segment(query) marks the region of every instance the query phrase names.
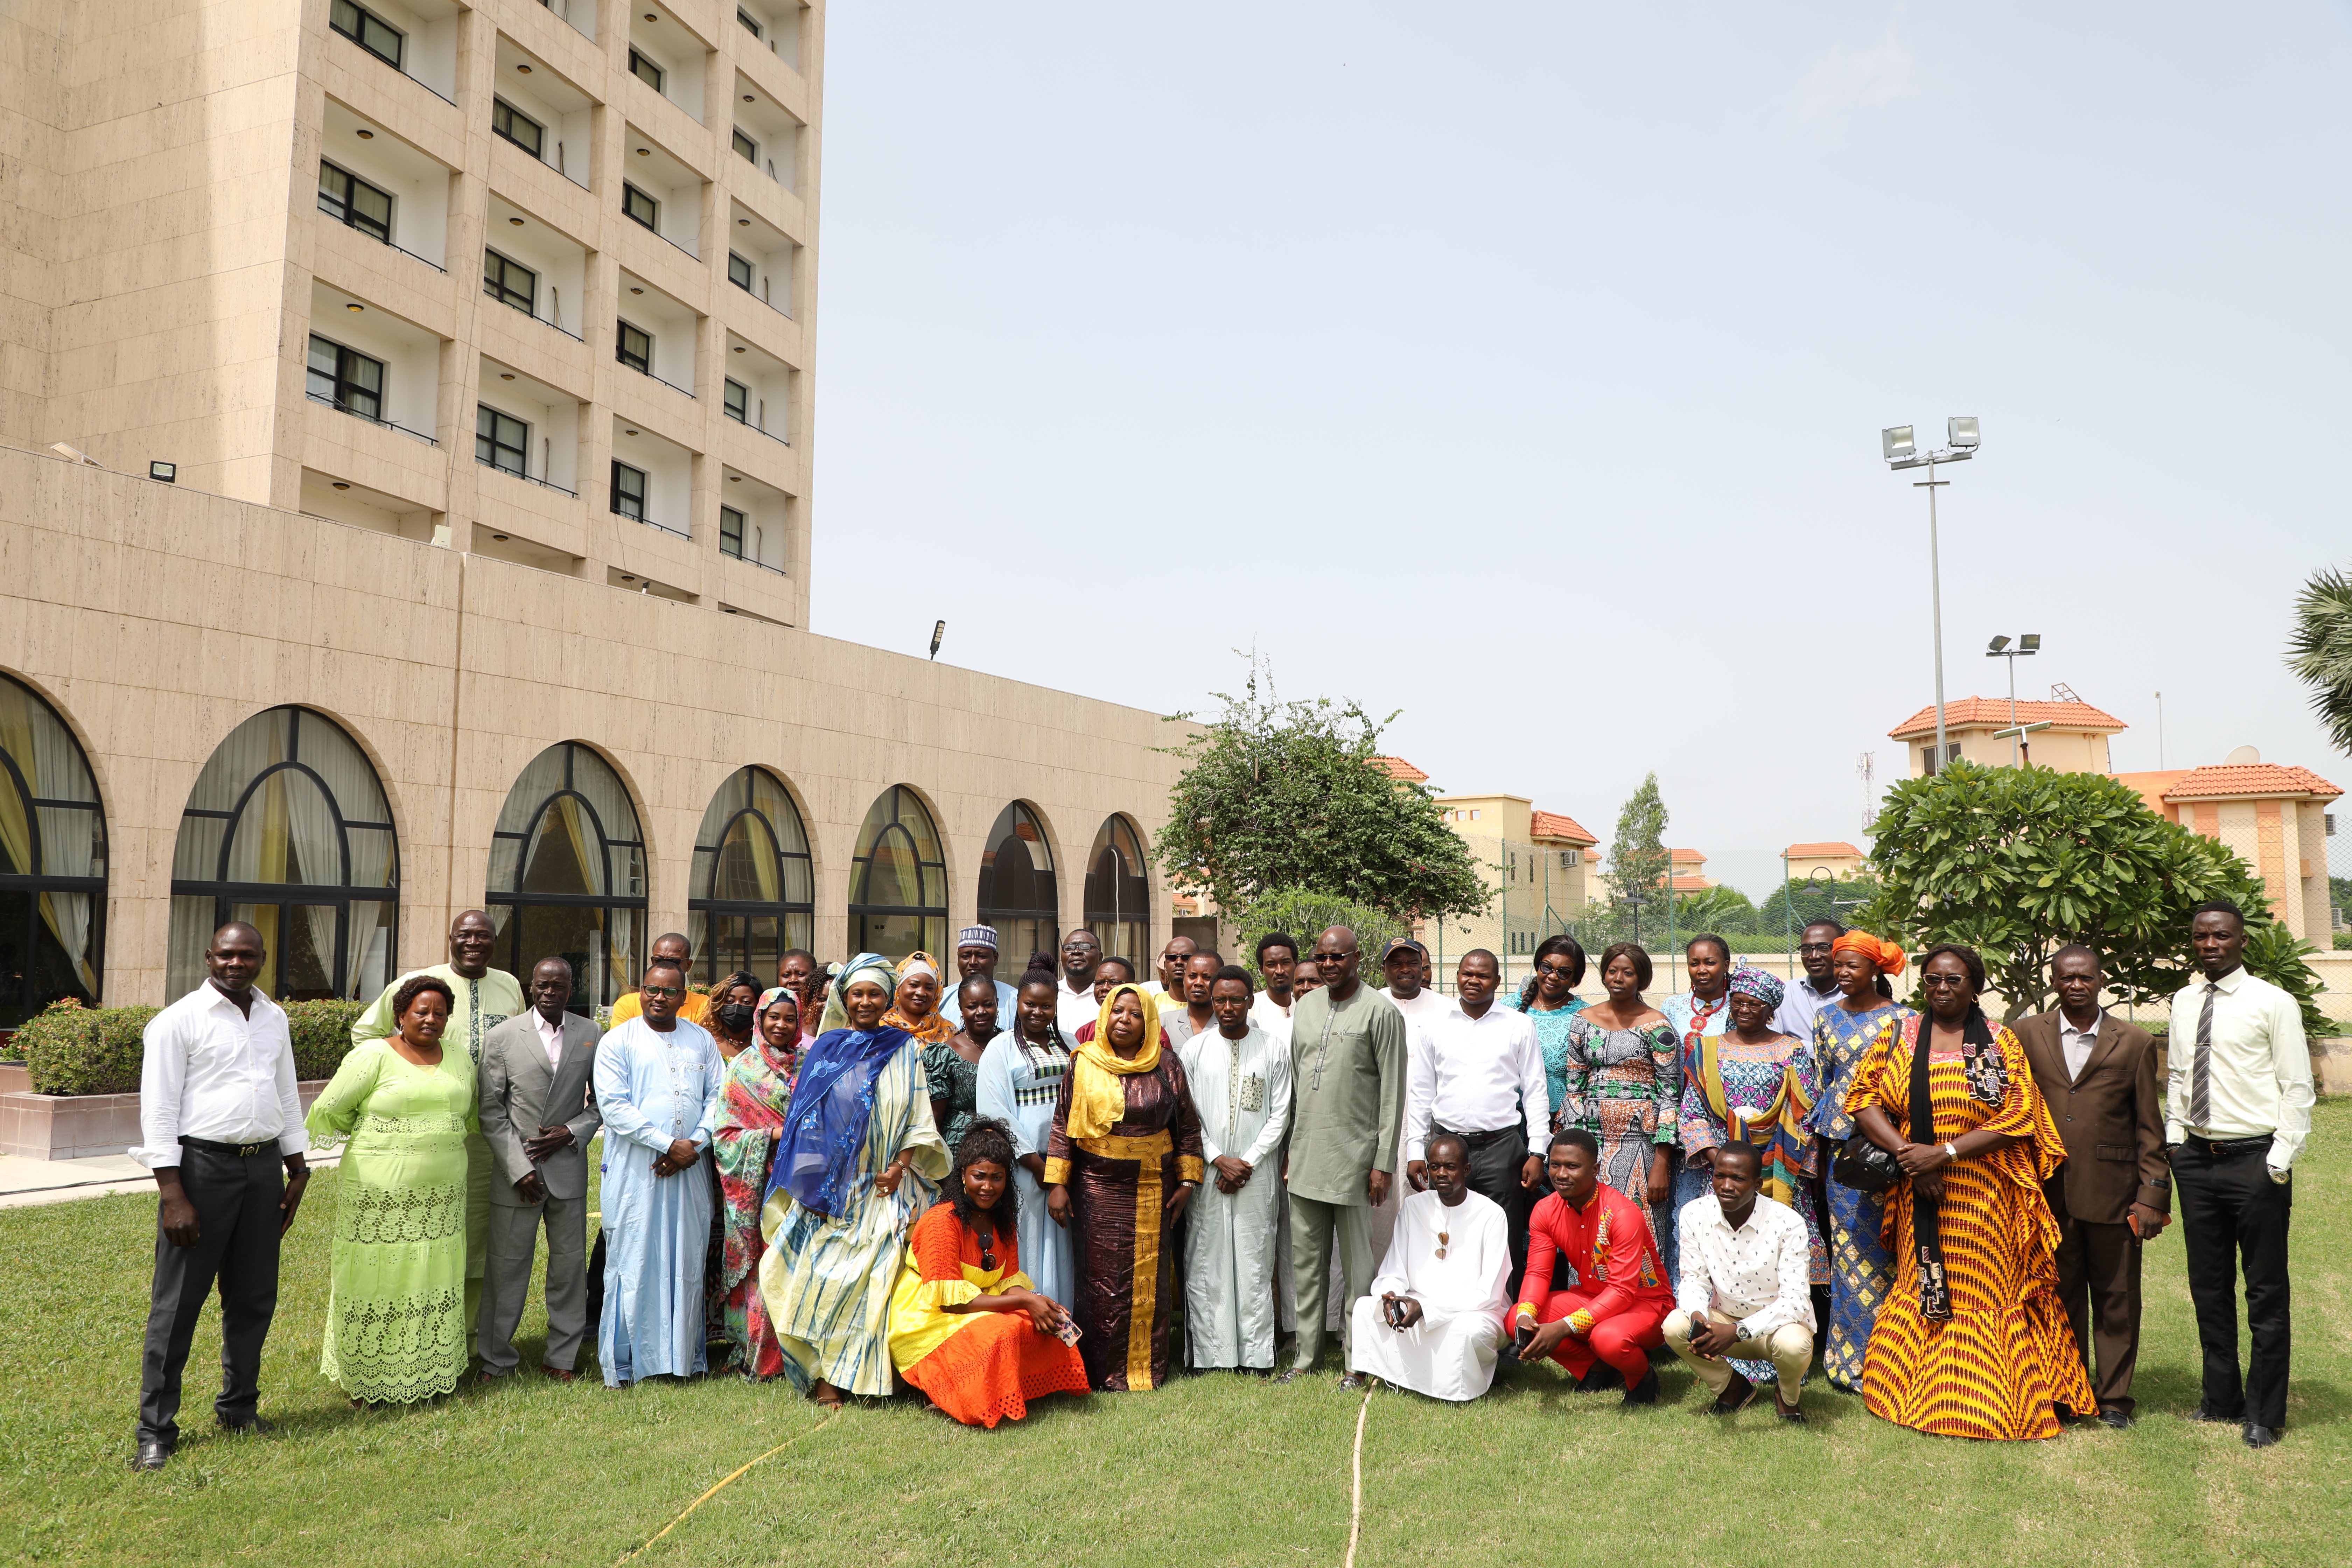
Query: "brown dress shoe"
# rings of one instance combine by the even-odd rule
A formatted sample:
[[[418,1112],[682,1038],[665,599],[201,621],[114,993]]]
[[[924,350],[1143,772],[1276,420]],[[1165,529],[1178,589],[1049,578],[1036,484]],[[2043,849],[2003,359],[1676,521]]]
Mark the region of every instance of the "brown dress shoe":
[[[543,1374],[551,1379],[564,1383],[575,1382],[577,1374],[574,1371],[542,1364],[541,1369]]]

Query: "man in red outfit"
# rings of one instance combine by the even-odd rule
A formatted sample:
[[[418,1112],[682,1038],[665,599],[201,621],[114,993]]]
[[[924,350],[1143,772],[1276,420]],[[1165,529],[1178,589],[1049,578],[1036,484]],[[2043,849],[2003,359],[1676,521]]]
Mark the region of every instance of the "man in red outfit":
[[[1622,1385],[1626,1405],[1654,1405],[1659,1397],[1658,1380],[1646,1353],[1663,1344],[1663,1323],[1675,1305],[1654,1240],[1641,1207],[1598,1180],[1599,1149],[1591,1133],[1572,1127],[1554,1133],[1546,1156],[1553,1193],[1536,1206],[1529,1220],[1528,1265],[1512,1325],[1520,1360],[1556,1359],[1586,1390]],[[1552,1289],[1556,1256],[1571,1263],[1578,1278],[1570,1289]]]

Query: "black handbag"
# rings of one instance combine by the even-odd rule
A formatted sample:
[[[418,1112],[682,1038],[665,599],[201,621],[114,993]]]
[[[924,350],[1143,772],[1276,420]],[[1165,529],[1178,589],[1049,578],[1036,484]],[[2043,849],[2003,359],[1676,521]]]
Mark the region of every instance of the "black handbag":
[[[1844,1140],[1832,1163],[1832,1174],[1834,1181],[1860,1193],[1872,1194],[1882,1194],[1895,1184],[1901,1173],[1895,1154],[1872,1142],[1859,1129]]]

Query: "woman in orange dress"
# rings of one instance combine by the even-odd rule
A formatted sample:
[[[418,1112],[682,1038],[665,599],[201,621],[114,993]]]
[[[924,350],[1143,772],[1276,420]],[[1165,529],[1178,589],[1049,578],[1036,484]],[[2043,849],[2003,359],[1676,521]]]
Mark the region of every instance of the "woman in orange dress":
[[[959,1146],[946,1197],[914,1225],[891,1302],[889,1348],[898,1373],[959,1423],[989,1426],[1026,1415],[1028,1400],[1058,1392],[1084,1394],[1089,1387],[1083,1362],[1065,1335],[1075,1335],[1067,1311],[1036,1291],[1020,1268],[1016,1205],[1011,1179],[1015,1156],[1003,1123],[986,1118],[972,1122]]]
[[[1987,973],[1973,949],[1948,944],[1930,949],[1921,966],[1929,1016],[1895,1016],[1885,1023],[1844,1097],[1844,1108],[1872,1142],[1895,1155],[1901,1173],[1886,1193],[1885,1236],[1897,1270],[1869,1341],[1862,1376],[1865,1406],[1874,1415],[1927,1433],[1995,1440],[2049,1438],[2060,1433],[2059,1409],[2091,1415],[2098,1407],[2057,1295],[2054,1251],[2061,1236],[2041,1186],[2064,1159],[2064,1147],[2019,1042],[2008,1027],[1990,1024],[1976,1004]]]

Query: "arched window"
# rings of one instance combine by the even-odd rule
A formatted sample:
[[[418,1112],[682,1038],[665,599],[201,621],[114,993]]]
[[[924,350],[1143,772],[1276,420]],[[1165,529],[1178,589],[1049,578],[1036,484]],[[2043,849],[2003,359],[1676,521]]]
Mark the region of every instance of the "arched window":
[[[527,766],[511,789],[493,831],[486,899],[499,938],[496,964],[524,979],[543,957],[563,957],[571,963],[574,976],[573,1009],[584,1012],[616,999],[635,983],[643,953],[646,890],[643,833],[625,784],[602,756],[583,744],[568,742],[548,748]]]
[[[771,984],[784,950],[810,947],[813,942],[813,866],[803,821],[781,782],[763,769],[746,766],[730,776],[711,800],[698,833],[690,886],[688,932],[695,955],[696,978],[709,984],[736,970],[747,971]]]
[[[848,911],[850,946],[853,952],[872,952],[896,960],[919,948],[945,960],[947,931],[946,866],[938,831],[919,800],[904,786],[892,786],[877,798],[860,828],[851,870]]]
[[[1129,959],[1140,978],[1152,973],[1149,963],[1151,939],[1148,886],[1140,841],[1129,820],[1116,814],[1106,820],[1097,836],[1087,863],[1084,900],[1085,922],[1095,933],[1105,954]]]
[[[54,710],[35,692],[0,675],[0,1028],[12,1028],[63,997],[95,1006],[100,990],[107,847],[103,815],[93,776],[79,744]]]
[[[198,777],[179,827],[174,857],[166,992],[173,999],[194,989],[205,978],[202,952],[218,925],[240,920],[260,931],[268,957],[256,984],[277,1000],[373,999],[393,977],[398,896],[398,853],[388,803],[375,771],[359,748],[333,721],[299,707],[278,707],[255,714],[224,738]]]
[[[977,910],[980,921],[999,931],[1000,944],[995,976],[1007,984],[1018,981],[1034,952],[1055,954],[1058,940],[1057,884],[1052,857],[1041,824],[1031,806],[1016,800],[1005,807],[990,831],[979,874]]]

